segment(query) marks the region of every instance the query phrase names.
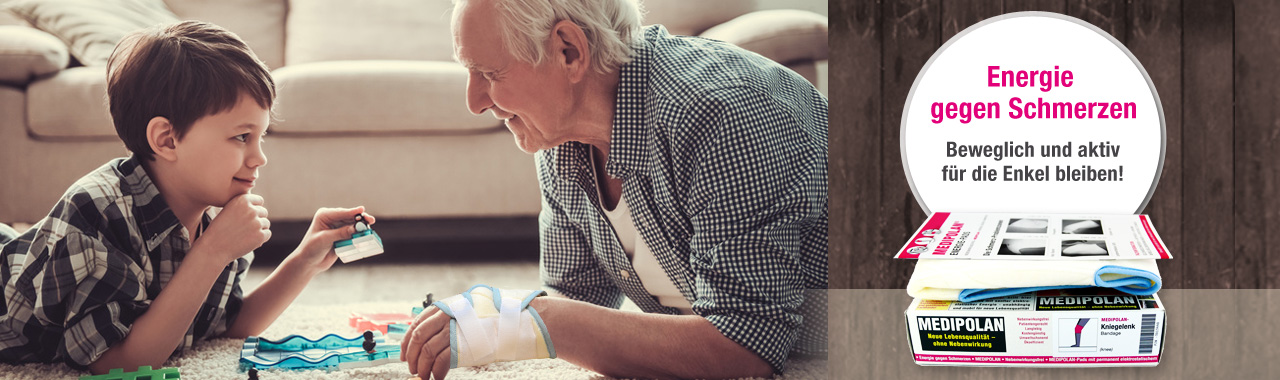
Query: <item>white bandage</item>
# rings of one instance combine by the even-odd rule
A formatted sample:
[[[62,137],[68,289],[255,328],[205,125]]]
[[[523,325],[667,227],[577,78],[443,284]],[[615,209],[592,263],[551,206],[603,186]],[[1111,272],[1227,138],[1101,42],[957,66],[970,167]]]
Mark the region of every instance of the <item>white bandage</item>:
[[[450,326],[451,359],[450,368],[477,366],[495,362],[547,358],[555,358],[554,347],[543,322],[534,310],[528,307],[533,298],[547,294],[542,291],[518,290],[502,290],[483,285],[476,285],[466,292],[432,303],[451,317]]]

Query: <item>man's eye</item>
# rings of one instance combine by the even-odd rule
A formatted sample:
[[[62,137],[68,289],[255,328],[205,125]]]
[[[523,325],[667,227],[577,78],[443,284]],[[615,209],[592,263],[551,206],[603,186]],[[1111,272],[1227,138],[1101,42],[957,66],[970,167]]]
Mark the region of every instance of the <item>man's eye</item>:
[[[496,74],[493,72],[482,72],[482,76],[487,80],[493,80],[496,78]]]

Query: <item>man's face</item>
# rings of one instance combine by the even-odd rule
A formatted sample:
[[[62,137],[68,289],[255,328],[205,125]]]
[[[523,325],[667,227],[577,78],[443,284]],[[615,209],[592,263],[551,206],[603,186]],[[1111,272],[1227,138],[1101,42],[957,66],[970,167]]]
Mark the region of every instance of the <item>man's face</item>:
[[[518,60],[506,50],[496,22],[501,20],[488,0],[471,0],[458,3],[453,25],[454,48],[458,60],[468,68],[467,105],[471,112],[479,114],[489,109],[497,119],[502,119],[513,134],[517,146],[527,154],[557,146],[569,140],[566,128],[572,105],[570,82],[565,72],[557,69],[555,52],[549,51],[542,64],[535,66]]]
[[[237,103],[231,110],[203,117],[195,121],[184,137],[176,143],[177,167],[179,189],[196,204],[221,207],[236,196],[247,193],[254,187],[258,174],[257,169],[268,162],[261,146],[262,138],[269,122],[270,112],[258,105],[251,96],[242,93]]]

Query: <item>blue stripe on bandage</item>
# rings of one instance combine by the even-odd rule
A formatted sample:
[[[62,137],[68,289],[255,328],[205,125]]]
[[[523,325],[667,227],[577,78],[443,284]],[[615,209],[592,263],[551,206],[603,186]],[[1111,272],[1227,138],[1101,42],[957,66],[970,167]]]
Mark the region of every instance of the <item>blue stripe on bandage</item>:
[[[445,313],[451,318],[456,318],[451,308],[442,301],[436,301],[431,304],[436,307]]]
[[[456,319],[450,319],[450,346],[451,356],[450,369],[456,369],[458,365],[459,355],[458,348]]]
[[[462,294],[474,308],[475,303],[471,296],[471,292],[477,288],[481,288],[482,287],[491,290],[492,296],[494,303],[495,309],[501,310],[501,302],[500,304],[501,295],[499,289],[486,285],[482,284],[478,284],[473,286],[463,293]]]
[[[1135,295],[1144,296],[1154,294],[1162,287],[1161,277],[1149,271],[1127,267],[1111,265],[1100,267],[1095,273],[1094,285],[1072,285],[1006,288],[982,289],[966,289],[961,291],[959,299],[962,302],[970,302],[1042,290],[1081,288],[1085,287],[1094,286],[1111,288]],[[1111,280],[1105,280],[1101,277],[1106,274],[1127,276]]]
[[[522,310],[526,309],[533,299],[539,296],[548,295],[544,290],[538,290],[531,293],[522,301],[520,305],[520,309]]]
[[[449,328],[451,359],[450,368],[452,369],[457,368],[458,354],[457,333],[456,318],[450,307],[441,300],[433,302],[432,305],[439,309],[451,318],[449,322]]]
[[[538,326],[546,343],[549,355],[549,358],[554,359],[557,357],[553,342],[543,321],[535,309],[529,308],[527,309]]]

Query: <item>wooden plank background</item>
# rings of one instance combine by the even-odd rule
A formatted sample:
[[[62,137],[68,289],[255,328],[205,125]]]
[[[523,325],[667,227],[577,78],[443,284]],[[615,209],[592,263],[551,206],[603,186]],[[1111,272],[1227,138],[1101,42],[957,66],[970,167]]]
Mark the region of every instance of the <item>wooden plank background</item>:
[[[1157,190],[1144,212],[1150,215],[1176,258],[1159,262],[1166,288],[1280,288],[1280,159],[1280,10],[1280,2],[1260,0],[1218,1],[1124,0],[982,0],[960,1],[917,0],[831,1],[831,56],[830,284],[832,288],[904,288],[914,263],[890,258],[925,218],[906,181],[900,159],[899,128],[902,108],[915,77],[926,61],[945,41],[966,28],[989,17],[1014,11],[1035,10],[1063,13],[1093,23],[1126,45],[1145,67],[1158,91],[1166,117],[1166,157]]]

